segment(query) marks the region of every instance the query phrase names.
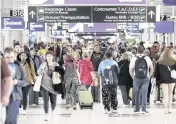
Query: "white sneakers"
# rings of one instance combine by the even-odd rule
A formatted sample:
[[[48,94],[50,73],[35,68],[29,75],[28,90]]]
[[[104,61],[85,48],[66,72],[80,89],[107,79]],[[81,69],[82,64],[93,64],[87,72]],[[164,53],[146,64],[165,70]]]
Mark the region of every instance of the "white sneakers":
[[[48,121],[50,117],[49,118],[49,114],[45,114],[45,118],[44,121]]]
[[[22,115],[26,115],[26,110],[24,110],[21,108],[20,107],[19,114]]]
[[[112,109],[111,111],[105,110],[105,114],[120,114],[120,112],[116,110],[114,110]]]

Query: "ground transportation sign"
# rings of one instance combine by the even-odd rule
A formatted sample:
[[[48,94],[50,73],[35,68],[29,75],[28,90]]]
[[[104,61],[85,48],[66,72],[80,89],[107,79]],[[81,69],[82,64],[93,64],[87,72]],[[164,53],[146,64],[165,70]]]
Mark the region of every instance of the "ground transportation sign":
[[[38,22],[55,23],[59,22],[68,23],[116,23],[139,23],[152,22],[156,22],[156,7],[154,6],[28,6],[28,21],[31,22]]]

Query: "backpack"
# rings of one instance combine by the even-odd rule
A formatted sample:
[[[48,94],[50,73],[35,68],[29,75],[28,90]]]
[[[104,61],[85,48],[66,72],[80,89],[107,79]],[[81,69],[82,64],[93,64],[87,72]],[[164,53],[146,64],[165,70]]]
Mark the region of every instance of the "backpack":
[[[103,85],[117,85],[118,83],[118,77],[117,66],[115,65],[111,65],[113,66],[105,66],[104,71],[103,69],[103,73],[104,77],[103,75],[104,83]]]
[[[146,60],[145,61],[145,56],[141,57],[142,58],[138,57],[137,58],[137,59],[135,63],[135,77],[139,79],[143,79],[147,77],[148,70],[148,66]]]

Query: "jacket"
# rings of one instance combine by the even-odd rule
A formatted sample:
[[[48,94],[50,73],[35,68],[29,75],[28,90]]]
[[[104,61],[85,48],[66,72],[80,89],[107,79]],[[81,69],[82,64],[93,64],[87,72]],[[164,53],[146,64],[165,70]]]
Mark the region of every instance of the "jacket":
[[[176,83],[176,79],[171,78],[171,73],[166,65],[162,65],[158,63],[157,62],[155,70],[155,74],[156,80],[158,84],[165,84]],[[169,66],[171,70],[175,69],[176,71],[176,65],[173,65]]]
[[[88,86],[92,84],[92,82],[91,71],[95,71],[94,70],[92,63],[89,58],[85,58],[85,59],[79,61],[78,64],[78,70],[80,74],[80,79],[81,83]]]
[[[129,67],[130,61],[126,60],[122,60],[118,62],[119,67],[120,69],[120,73],[118,79],[118,84],[121,85],[125,85],[132,86],[133,82],[133,81],[130,75],[129,71]]]
[[[26,77],[26,75],[23,67],[20,63],[16,62],[15,61],[16,69],[15,78],[13,79],[16,79],[18,81],[16,85],[15,84],[14,89],[12,93],[12,97],[14,101],[18,100],[22,100],[23,95],[22,92],[22,87],[23,87],[27,86]]]

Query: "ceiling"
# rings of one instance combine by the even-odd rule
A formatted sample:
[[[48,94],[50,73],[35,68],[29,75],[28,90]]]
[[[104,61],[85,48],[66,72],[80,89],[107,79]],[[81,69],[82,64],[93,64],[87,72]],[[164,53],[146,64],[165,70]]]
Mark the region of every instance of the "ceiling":
[[[161,15],[170,15],[168,16],[172,15],[172,11],[173,7],[171,6],[163,6],[163,5],[162,1],[164,0],[153,0],[153,5],[160,5]],[[176,14],[176,7],[174,7],[175,11],[175,16]]]

